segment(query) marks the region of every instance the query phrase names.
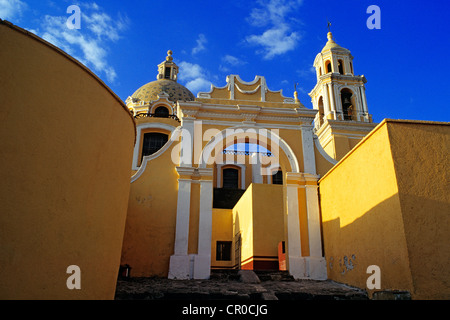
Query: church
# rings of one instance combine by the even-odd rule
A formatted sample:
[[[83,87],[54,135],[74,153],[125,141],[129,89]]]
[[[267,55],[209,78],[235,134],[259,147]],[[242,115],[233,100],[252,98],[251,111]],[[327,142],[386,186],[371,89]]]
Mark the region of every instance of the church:
[[[296,97],[284,97],[281,91],[271,91],[263,76],[256,76],[251,82],[244,81],[237,75],[229,75],[224,86],[211,88],[210,92],[199,92],[197,98],[177,81],[178,68],[169,50],[165,61],[158,65],[156,79],[138,89],[126,102],[136,120],[137,138],[133,155],[133,172],[121,263],[131,266],[135,276],[168,276],[175,279],[208,279],[211,269],[220,268],[264,269],[277,270],[281,262],[296,278],[326,279],[327,275],[322,246],[318,192],[318,180],[344,155],[376,126],[368,112],[364,86],[366,79],[353,73],[353,58],[350,51],[338,45],[329,32],[327,42],[314,61],[318,83],[310,93],[314,109],[307,109]]]
[[[358,63],[349,50],[337,44],[329,31],[323,48],[312,61],[318,81],[310,93],[312,108],[299,100],[296,91],[291,98],[270,87],[263,75],[247,81],[234,74],[228,75],[221,86],[211,86],[210,92],[199,92],[196,97],[178,81],[179,68],[172,50],[155,69],[156,79],[140,87],[123,102],[91,71],[61,50],[23,29],[0,20],[0,39],[10,50],[0,52],[0,62],[8,81],[1,82],[2,107],[0,117],[6,125],[1,129],[3,157],[1,165],[2,189],[2,230],[0,256],[0,297],[9,299],[38,297],[66,299],[112,299],[118,272],[125,269],[131,277],[162,277],[172,279],[209,279],[213,269],[284,270],[297,279],[332,280],[369,290],[407,290],[415,298],[450,298],[449,284],[448,185],[449,123],[385,119],[379,124],[373,123],[366,97],[366,78],[358,73]],[[83,290],[66,290],[66,268],[74,264],[81,268]],[[375,264],[381,271],[381,288],[366,288],[367,269]],[[29,110],[19,118],[12,116],[18,105]],[[34,276],[31,268],[52,274],[51,278]]]

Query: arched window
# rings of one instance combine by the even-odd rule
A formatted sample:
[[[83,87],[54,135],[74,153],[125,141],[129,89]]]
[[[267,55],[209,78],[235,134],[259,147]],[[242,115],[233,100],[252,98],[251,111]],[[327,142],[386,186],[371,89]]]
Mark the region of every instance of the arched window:
[[[319,99],[318,104],[319,112],[319,116],[320,126],[323,123],[324,119],[324,104],[322,95]]]
[[[170,79],[171,77],[171,69],[170,67],[166,67],[165,70],[165,79]]]
[[[144,136],[142,148],[142,152],[141,161],[144,156],[150,155],[156,152],[162,148],[168,140],[168,135],[166,134],[155,132],[151,132],[149,133],[145,133]]]
[[[327,71],[327,73],[331,73],[332,71],[331,61],[328,60],[325,64],[325,67]]]
[[[344,74],[344,64],[342,60],[338,60],[338,66],[339,72],[340,74]]]
[[[223,188],[230,189],[238,189],[239,187],[239,170],[234,168],[225,168],[222,173],[223,183]]]
[[[166,107],[160,106],[161,107],[157,107],[155,111],[155,117],[167,118],[169,115],[169,111]]]
[[[353,98],[353,93],[348,89],[346,88],[341,91],[341,99],[343,115],[344,115],[344,120],[352,120],[353,116],[354,108],[353,101],[352,96]]]

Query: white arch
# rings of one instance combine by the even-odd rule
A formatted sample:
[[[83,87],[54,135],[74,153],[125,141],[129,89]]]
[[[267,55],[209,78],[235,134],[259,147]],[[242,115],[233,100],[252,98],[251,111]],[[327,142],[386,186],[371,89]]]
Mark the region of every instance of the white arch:
[[[140,124],[136,126],[136,141],[133,154],[132,170],[138,170],[139,168],[138,164],[139,158],[139,150],[142,130],[149,129],[162,129],[168,131],[172,134],[176,128],[173,126],[163,123],[143,123],[145,124]]]
[[[278,134],[271,130],[255,126],[238,126],[225,129],[221,131],[212,138],[205,146],[202,151],[198,162],[199,164],[199,168],[206,168],[208,160],[211,156],[211,153],[220,142],[222,144],[224,139],[231,136],[239,134],[234,131],[240,129],[242,130],[249,129],[256,130],[258,135],[261,135],[268,139],[275,142],[283,151],[287,157],[289,161],[291,168],[291,172],[299,173],[300,171],[298,160],[293,151],[290,147]],[[270,131],[270,134],[267,133]]]
[[[159,150],[153,154],[152,155],[144,156],[140,167],[138,167],[138,171],[131,177],[131,183],[132,183],[138,179],[146,169],[147,163],[152,160],[157,158],[165,152],[173,143],[173,142],[178,141],[179,137],[181,133],[181,127],[177,127],[171,134],[171,137],[167,143]]]

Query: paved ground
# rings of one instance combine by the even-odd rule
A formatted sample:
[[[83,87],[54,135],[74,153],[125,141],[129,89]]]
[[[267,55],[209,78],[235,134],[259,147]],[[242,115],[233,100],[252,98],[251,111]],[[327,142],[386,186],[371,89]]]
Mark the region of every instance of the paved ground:
[[[210,280],[172,280],[160,278],[134,278],[118,280],[115,300],[361,300],[368,299],[365,291],[330,281],[300,280],[295,280],[283,273],[259,273],[255,280],[255,273],[223,273],[213,273]]]

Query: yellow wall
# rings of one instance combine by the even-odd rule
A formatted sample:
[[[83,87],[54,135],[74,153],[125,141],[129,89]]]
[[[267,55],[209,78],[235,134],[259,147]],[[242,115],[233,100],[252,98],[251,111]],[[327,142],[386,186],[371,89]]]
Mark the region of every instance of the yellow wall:
[[[146,169],[138,179],[131,184],[128,208],[121,263],[123,265],[128,264],[131,268],[131,277],[143,277],[154,276],[167,277],[170,257],[173,253],[174,247],[177,204],[178,182],[178,175],[171,159],[172,150],[179,143],[175,142],[158,157],[146,163]]]
[[[256,184],[252,184],[253,188],[253,227],[254,249],[254,256],[257,261],[272,262],[272,264],[277,266],[278,258],[278,243],[285,240],[284,234],[283,185]]]
[[[233,209],[233,234],[235,238],[240,232],[241,238],[241,261],[247,261],[252,258],[254,253],[253,240],[253,200],[252,189],[255,184],[251,184],[243,195],[237,203]],[[235,248],[233,242],[233,261],[235,257],[234,252]],[[236,238],[232,241],[235,242]]]
[[[0,299],[113,299],[119,267],[129,189],[129,176],[135,132],[134,122],[123,103],[89,70],[61,51],[23,30],[0,21],[0,42],[5,50],[0,50],[0,67],[2,74],[0,85],[0,149],[2,153],[0,160]],[[81,268],[81,290],[69,290],[66,285],[67,269],[72,264]]]
[[[212,268],[230,268],[234,266],[234,261],[233,256],[234,252],[232,248],[231,261],[216,261],[216,245],[217,241],[233,241],[234,236],[233,233],[233,209],[220,209],[214,208],[212,212],[212,233],[211,256],[211,264]]]
[[[236,235],[241,234],[241,265],[245,268],[251,268],[251,264],[277,263],[278,259],[278,243],[284,240],[284,229],[283,186],[279,185],[257,184],[252,183],[232,210],[233,216],[233,232],[232,265],[235,266],[235,258],[234,254],[235,248]],[[216,245],[214,241],[218,236],[214,234],[222,232],[221,219],[213,220],[213,247]],[[214,258],[212,265],[216,265]],[[228,227],[226,223],[223,227]]]
[[[450,123],[404,122],[397,122],[393,121],[387,123],[398,186],[406,239],[407,239],[410,268],[415,290],[414,294],[418,299],[450,299],[450,270],[447,265],[450,260],[450,237],[449,233],[450,219],[450,204],[449,189],[450,173],[449,169],[450,141]]]
[[[366,271],[369,265],[378,265],[381,270],[381,290],[408,290],[414,298],[449,298],[448,286],[444,284],[449,278],[445,265],[449,259],[448,253],[449,239],[448,234],[441,226],[448,226],[448,218],[449,206],[447,193],[448,187],[438,175],[445,171],[443,167],[448,153],[441,148],[449,138],[448,126],[410,123],[410,129],[393,121],[384,121],[376,129],[319,181],[322,213],[325,254],[328,266],[328,277],[333,280],[364,288],[369,275]],[[371,295],[374,290],[368,290]]]

